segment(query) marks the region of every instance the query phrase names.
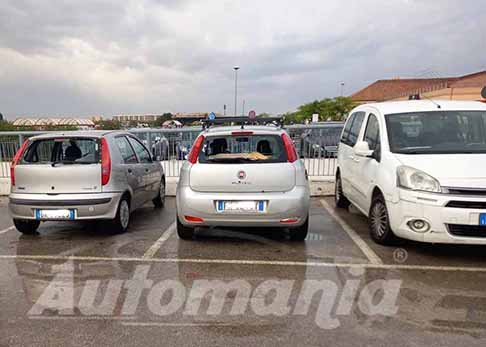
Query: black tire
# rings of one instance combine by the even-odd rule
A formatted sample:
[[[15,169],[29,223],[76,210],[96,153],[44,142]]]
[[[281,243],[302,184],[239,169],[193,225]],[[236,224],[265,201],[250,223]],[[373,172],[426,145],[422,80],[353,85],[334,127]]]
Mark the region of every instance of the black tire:
[[[159,192],[158,196],[154,199],[153,198],[153,203],[156,208],[164,208],[165,204],[165,181],[163,178],[160,184]]]
[[[195,232],[195,228],[191,227],[185,226],[180,222],[178,217],[176,217],[177,227],[177,233],[179,237],[180,238],[184,240],[192,240]]]
[[[336,177],[335,188],[335,203],[336,207],[344,209],[350,208],[349,207],[351,203],[345,196],[343,192],[342,181],[339,173]]]
[[[369,225],[369,229],[371,238],[377,243],[383,245],[392,245],[396,243],[397,239],[390,227],[388,210],[387,209],[385,200],[381,194],[376,194],[373,199],[370,209],[368,221]]]
[[[31,235],[36,233],[38,228],[40,225],[40,221],[34,220],[28,220],[14,219],[13,221],[14,225],[19,232],[23,234],[27,234]]]
[[[116,234],[120,234],[124,233],[128,230],[130,222],[130,202],[128,197],[123,196],[120,201],[118,207],[116,217],[112,220],[104,224],[109,233]]]
[[[289,229],[290,236],[290,240],[293,241],[304,241],[306,238],[308,234],[309,224],[309,217],[307,217],[305,221],[301,226],[294,228]]]

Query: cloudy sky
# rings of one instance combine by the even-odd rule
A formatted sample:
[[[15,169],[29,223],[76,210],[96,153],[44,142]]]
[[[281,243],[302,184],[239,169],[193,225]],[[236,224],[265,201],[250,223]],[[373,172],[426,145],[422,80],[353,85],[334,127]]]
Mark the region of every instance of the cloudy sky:
[[[0,0],[0,111],[10,119],[25,115],[68,115],[87,116],[98,114],[109,116],[122,113],[196,112],[221,111],[225,103],[231,112],[234,107],[234,65],[241,66],[239,77],[239,109],[244,98],[248,109],[260,112],[279,113],[293,110],[300,104],[319,98],[338,96],[341,81],[345,82],[345,93],[349,94],[377,79],[395,77],[435,77],[445,75],[458,75],[486,69],[486,2],[482,0],[325,0],[98,0]]]

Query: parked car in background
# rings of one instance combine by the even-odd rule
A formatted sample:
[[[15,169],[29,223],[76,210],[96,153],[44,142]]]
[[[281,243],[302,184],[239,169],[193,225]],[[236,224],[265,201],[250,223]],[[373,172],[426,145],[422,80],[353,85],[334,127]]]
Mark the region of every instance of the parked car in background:
[[[16,228],[23,233],[34,233],[42,221],[78,221],[93,220],[107,222],[103,224],[112,231],[118,233],[126,231],[129,226],[131,212],[150,201],[157,207],[163,207],[165,196],[165,175],[159,162],[154,161],[150,153],[140,140],[127,132],[91,131],[36,136],[27,140],[16,154],[11,167],[11,189],[9,208]]]
[[[301,137],[301,148],[300,152],[302,157],[307,158],[332,158],[336,157],[339,142],[344,125],[344,122],[327,122],[323,123],[315,123],[316,127],[306,130]],[[318,124],[322,124],[321,128]]]
[[[203,131],[196,140],[186,162],[182,166],[177,192],[177,232],[181,239],[192,239],[196,227],[252,227],[256,228],[275,227],[288,229],[292,240],[305,240],[308,231],[310,196],[308,180],[304,165],[298,157],[293,143],[286,131],[279,127],[269,126],[233,126],[229,127],[216,127]]]
[[[390,244],[398,237],[424,242],[443,243],[486,244],[486,141],[486,105],[480,102],[434,101],[419,101],[391,102],[363,105],[353,110],[346,123],[339,148],[336,182],[336,207],[347,208],[351,203],[368,217],[371,237],[378,243]]]

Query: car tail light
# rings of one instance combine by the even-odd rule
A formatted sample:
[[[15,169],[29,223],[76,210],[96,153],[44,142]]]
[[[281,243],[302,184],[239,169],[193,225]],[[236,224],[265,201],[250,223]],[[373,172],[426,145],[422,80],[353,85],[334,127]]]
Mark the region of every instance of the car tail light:
[[[235,131],[230,134],[233,136],[249,136],[254,134],[253,131]]]
[[[186,215],[185,217],[184,215],[185,220],[192,223],[203,223],[204,221],[203,219],[199,217],[191,216]]]
[[[297,218],[286,218],[288,219],[284,219],[280,220],[280,223],[283,224],[294,224],[299,222],[299,219]]]
[[[101,160],[102,180],[102,184],[103,186],[107,185],[110,179],[111,173],[111,158],[108,144],[106,139],[102,137],[101,142]]]
[[[29,140],[26,140],[22,145],[18,151],[16,153],[12,161],[10,169],[11,183],[12,186],[15,186],[16,181],[15,178],[15,167],[17,166],[21,159],[29,144]]]
[[[288,135],[284,133],[281,136],[284,143],[284,146],[287,154],[288,162],[292,163],[296,161],[297,161],[298,158],[295,147],[291,139]]]
[[[201,149],[204,141],[204,137],[205,136],[201,135],[196,140],[188,156],[188,161],[193,164],[195,164],[196,163]]]

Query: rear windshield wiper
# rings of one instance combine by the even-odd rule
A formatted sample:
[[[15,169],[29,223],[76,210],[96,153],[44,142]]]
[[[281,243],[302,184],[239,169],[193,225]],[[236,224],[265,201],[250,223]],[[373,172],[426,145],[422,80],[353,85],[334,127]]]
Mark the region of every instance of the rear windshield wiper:
[[[97,164],[94,162],[85,162],[67,161],[55,161],[50,165],[53,167],[55,167],[62,164],[63,165],[88,165]]]

